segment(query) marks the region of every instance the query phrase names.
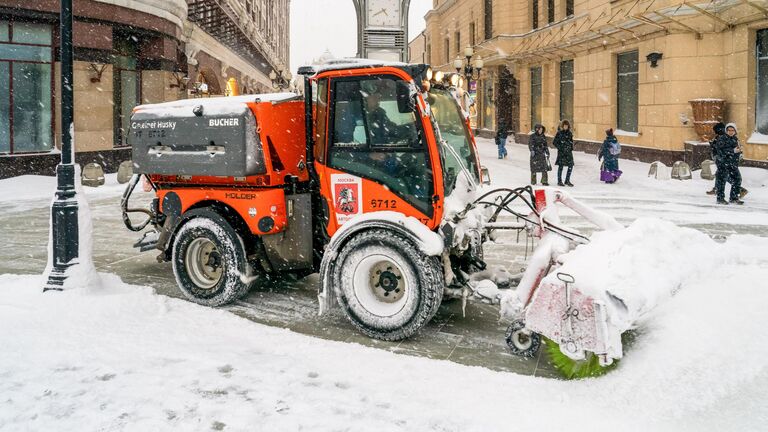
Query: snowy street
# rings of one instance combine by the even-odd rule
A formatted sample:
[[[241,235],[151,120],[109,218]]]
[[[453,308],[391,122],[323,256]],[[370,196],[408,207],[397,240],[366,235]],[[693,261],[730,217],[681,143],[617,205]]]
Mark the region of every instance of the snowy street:
[[[131,247],[137,236],[123,228],[118,207],[121,188],[111,176],[106,187],[86,190],[94,218],[94,259],[103,279],[103,290],[42,294],[40,277],[46,258],[47,210],[54,179],[29,177],[0,181],[0,224],[6,244],[0,253],[0,430],[249,430],[454,431],[549,430],[589,424],[589,430],[761,430],[768,418],[763,392],[768,382],[768,343],[764,332],[768,293],[762,283],[768,276],[768,172],[744,169],[745,185],[750,191],[744,207],[718,207],[705,192],[712,184],[701,180],[660,182],[646,178],[648,164],[621,161],[624,177],[614,186],[597,182],[598,162],[594,155],[576,153],[573,195],[629,224],[640,218],[661,218],[699,231],[682,230],[654,219],[644,219],[621,235],[656,253],[639,259],[670,267],[658,273],[678,278],[681,292],[658,309],[640,329],[637,340],[615,371],[598,379],[568,382],[559,380],[544,355],[527,361],[507,353],[496,307],[470,306],[464,319],[458,301],[444,305],[430,325],[416,337],[399,343],[374,342],[357,333],[342,316],[316,317],[316,276],[250,294],[245,300],[224,310],[213,310],[170,297],[180,297],[169,264],[156,264],[153,251],[141,255]],[[490,168],[494,186],[521,186],[529,180],[526,146],[510,145],[510,159],[498,161],[493,141],[479,139],[482,161]],[[524,261],[526,240],[507,235],[489,249],[489,262],[517,270]],[[611,269],[593,264],[607,276],[631,284],[659,282],[658,276],[634,273],[631,260]],[[612,239],[601,238],[607,249]]]

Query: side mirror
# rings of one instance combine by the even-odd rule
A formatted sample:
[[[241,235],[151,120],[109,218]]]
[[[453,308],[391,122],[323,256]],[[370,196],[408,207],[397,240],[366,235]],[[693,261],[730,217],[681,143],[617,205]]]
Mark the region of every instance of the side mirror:
[[[482,184],[486,185],[490,185],[491,183],[491,179],[489,171],[490,170],[486,167],[481,167],[480,170],[481,172]]]
[[[416,105],[415,100],[412,96],[411,89],[408,83],[404,81],[399,81],[396,83],[397,101],[398,111],[401,113],[410,113],[415,111]]]

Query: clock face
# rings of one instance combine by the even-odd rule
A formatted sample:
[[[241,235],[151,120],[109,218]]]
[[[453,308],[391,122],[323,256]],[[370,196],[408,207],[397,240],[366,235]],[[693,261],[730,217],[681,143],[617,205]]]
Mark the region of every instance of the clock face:
[[[400,27],[401,0],[369,0],[367,3],[367,9],[368,25],[372,27]]]

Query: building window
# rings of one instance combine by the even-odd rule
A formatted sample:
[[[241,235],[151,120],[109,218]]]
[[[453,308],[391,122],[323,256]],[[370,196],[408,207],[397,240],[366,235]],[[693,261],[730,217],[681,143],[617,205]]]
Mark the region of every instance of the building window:
[[[542,67],[535,67],[530,69],[531,81],[531,127],[532,131],[536,124],[541,124],[542,114]]]
[[[486,40],[493,38],[493,0],[484,0],[484,35]]]
[[[457,54],[461,53],[461,36],[459,31],[455,32],[455,46]]]
[[[446,63],[450,63],[451,59],[450,58],[450,40],[447,38],[446,37],[444,46],[445,50],[445,61]]]
[[[553,0],[548,0],[548,23],[552,24],[555,20],[555,1]]]
[[[757,92],[756,115],[756,130],[762,134],[768,134],[768,29],[757,32]]]
[[[532,29],[537,29],[539,26],[538,16],[539,8],[539,1],[537,0],[532,0],[531,6],[532,5],[531,11],[532,15],[531,14],[532,24]]]
[[[49,25],[0,21],[0,153],[25,153],[50,151],[53,147],[52,108],[52,29]]]
[[[431,54],[432,48],[430,44],[427,44],[426,49],[426,63],[428,64],[432,64],[432,52]]]
[[[138,54],[139,39],[132,35],[116,35],[114,39],[114,48],[116,52],[114,59],[114,102],[115,145],[120,146],[127,145],[127,139],[132,111],[140,102],[141,73],[139,69]]]
[[[567,120],[573,124],[574,87],[574,64],[573,60],[560,62],[560,120]]]
[[[574,15],[574,0],[567,0],[565,1],[566,13],[565,11],[566,17],[570,17]]]
[[[638,51],[633,51],[617,55],[617,126],[619,130],[630,132],[638,132]]]
[[[469,31],[470,43],[473,47],[476,43],[476,36],[475,23],[470,21],[469,26]]]

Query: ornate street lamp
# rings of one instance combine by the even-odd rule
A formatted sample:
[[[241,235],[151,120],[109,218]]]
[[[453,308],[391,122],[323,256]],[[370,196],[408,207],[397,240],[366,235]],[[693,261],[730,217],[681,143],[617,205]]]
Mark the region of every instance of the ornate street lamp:
[[[289,71],[285,71],[281,69],[279,72],[272,70],[269,75],[269,77],[272,82],[273,87],[280,90],[284,90],[290,88],[290,83],[292,79],[292,75]]]
[[[466,80],[476,79],[480,77],[481,70],[484,66],[484,61],[478,57],[473,62],[472,58],[475,54],[472,47],[470,46],[465,48],[464,53],[465,60],[459,56],[454,60],[453,65],[457,72],[457,73],[461,74],[463,68],[463,74]]]

